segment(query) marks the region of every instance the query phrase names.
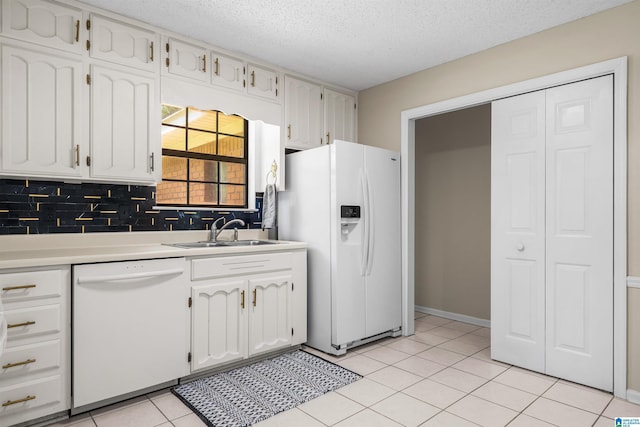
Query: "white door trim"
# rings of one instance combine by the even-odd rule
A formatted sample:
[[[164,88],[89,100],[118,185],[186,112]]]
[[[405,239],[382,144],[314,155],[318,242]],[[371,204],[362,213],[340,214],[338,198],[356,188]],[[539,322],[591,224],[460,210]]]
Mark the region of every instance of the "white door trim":
[[[403,313],[402,326],[404,335],[414,334],[414,308],[415,276],[414,272],[415,256],[415,121],[422,118],[487,103],[502,98],[604,75],[613,74],[614,80],[614,260],[614,395],[626,399],[627,325],[627,151],[627,56],[610,60],[484,91],[410,109],[401,112],[401,154],[403,161],[403,167],[401,172],[402,198],[402,233]]]

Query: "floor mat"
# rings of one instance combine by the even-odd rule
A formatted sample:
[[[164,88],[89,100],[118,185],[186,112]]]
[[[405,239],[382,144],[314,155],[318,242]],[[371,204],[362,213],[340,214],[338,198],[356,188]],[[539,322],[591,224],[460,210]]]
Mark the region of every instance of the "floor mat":
[[[242,427],[249,426],[336,389],[360,379],[360,375],[308,353],[299,350],[226,372],[216,374],[174,387],[172,391],[196,413],[208,426],[223,427]]]

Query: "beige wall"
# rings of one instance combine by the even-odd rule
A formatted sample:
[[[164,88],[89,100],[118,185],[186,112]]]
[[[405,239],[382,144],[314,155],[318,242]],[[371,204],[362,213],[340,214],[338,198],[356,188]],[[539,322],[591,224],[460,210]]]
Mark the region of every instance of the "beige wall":
[[[415,200],[416,204],[415,289],[415,305],[427,307],[484,319],[490,319],[490,179],[491,107],[486,105],[422,119],[416,122],[416,165]]]
[[[359,93],[358,140],[363,143],[398,150],[400,149],[400,111],[549,74],[622,56],[628,56],[628,157],[629,161],[628,184],[628,275],[640,276],[640,75],[640,0],[539,33],[366,90]],[[640,323],[630,321],[628,347],[628,388],[640,391]],[[640,289],[629,289],[629,313],[640,312]]]

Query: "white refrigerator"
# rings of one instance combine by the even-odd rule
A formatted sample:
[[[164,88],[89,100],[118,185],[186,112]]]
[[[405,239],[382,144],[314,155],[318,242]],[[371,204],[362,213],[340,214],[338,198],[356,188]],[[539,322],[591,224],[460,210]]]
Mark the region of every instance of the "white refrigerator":
[[[308,242],[308,345],[331,354],[344,354],[349,348],[387,336],[396,336],[401,334],[401,237],[400,192],[400,153],[364,145],[336,140],[333,144],[286,155],[286,191],[279,194],[279,235],[281,239]]]

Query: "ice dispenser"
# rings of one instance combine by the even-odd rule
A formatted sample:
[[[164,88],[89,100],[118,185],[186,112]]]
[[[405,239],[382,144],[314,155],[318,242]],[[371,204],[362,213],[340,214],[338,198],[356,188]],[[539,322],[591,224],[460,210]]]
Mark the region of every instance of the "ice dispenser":
[[[358,223],[361,217],[361,207],[357,205],[340,205],[341,215],[341,234],[343,239],[347,239],[349,234],[354,230]]]

